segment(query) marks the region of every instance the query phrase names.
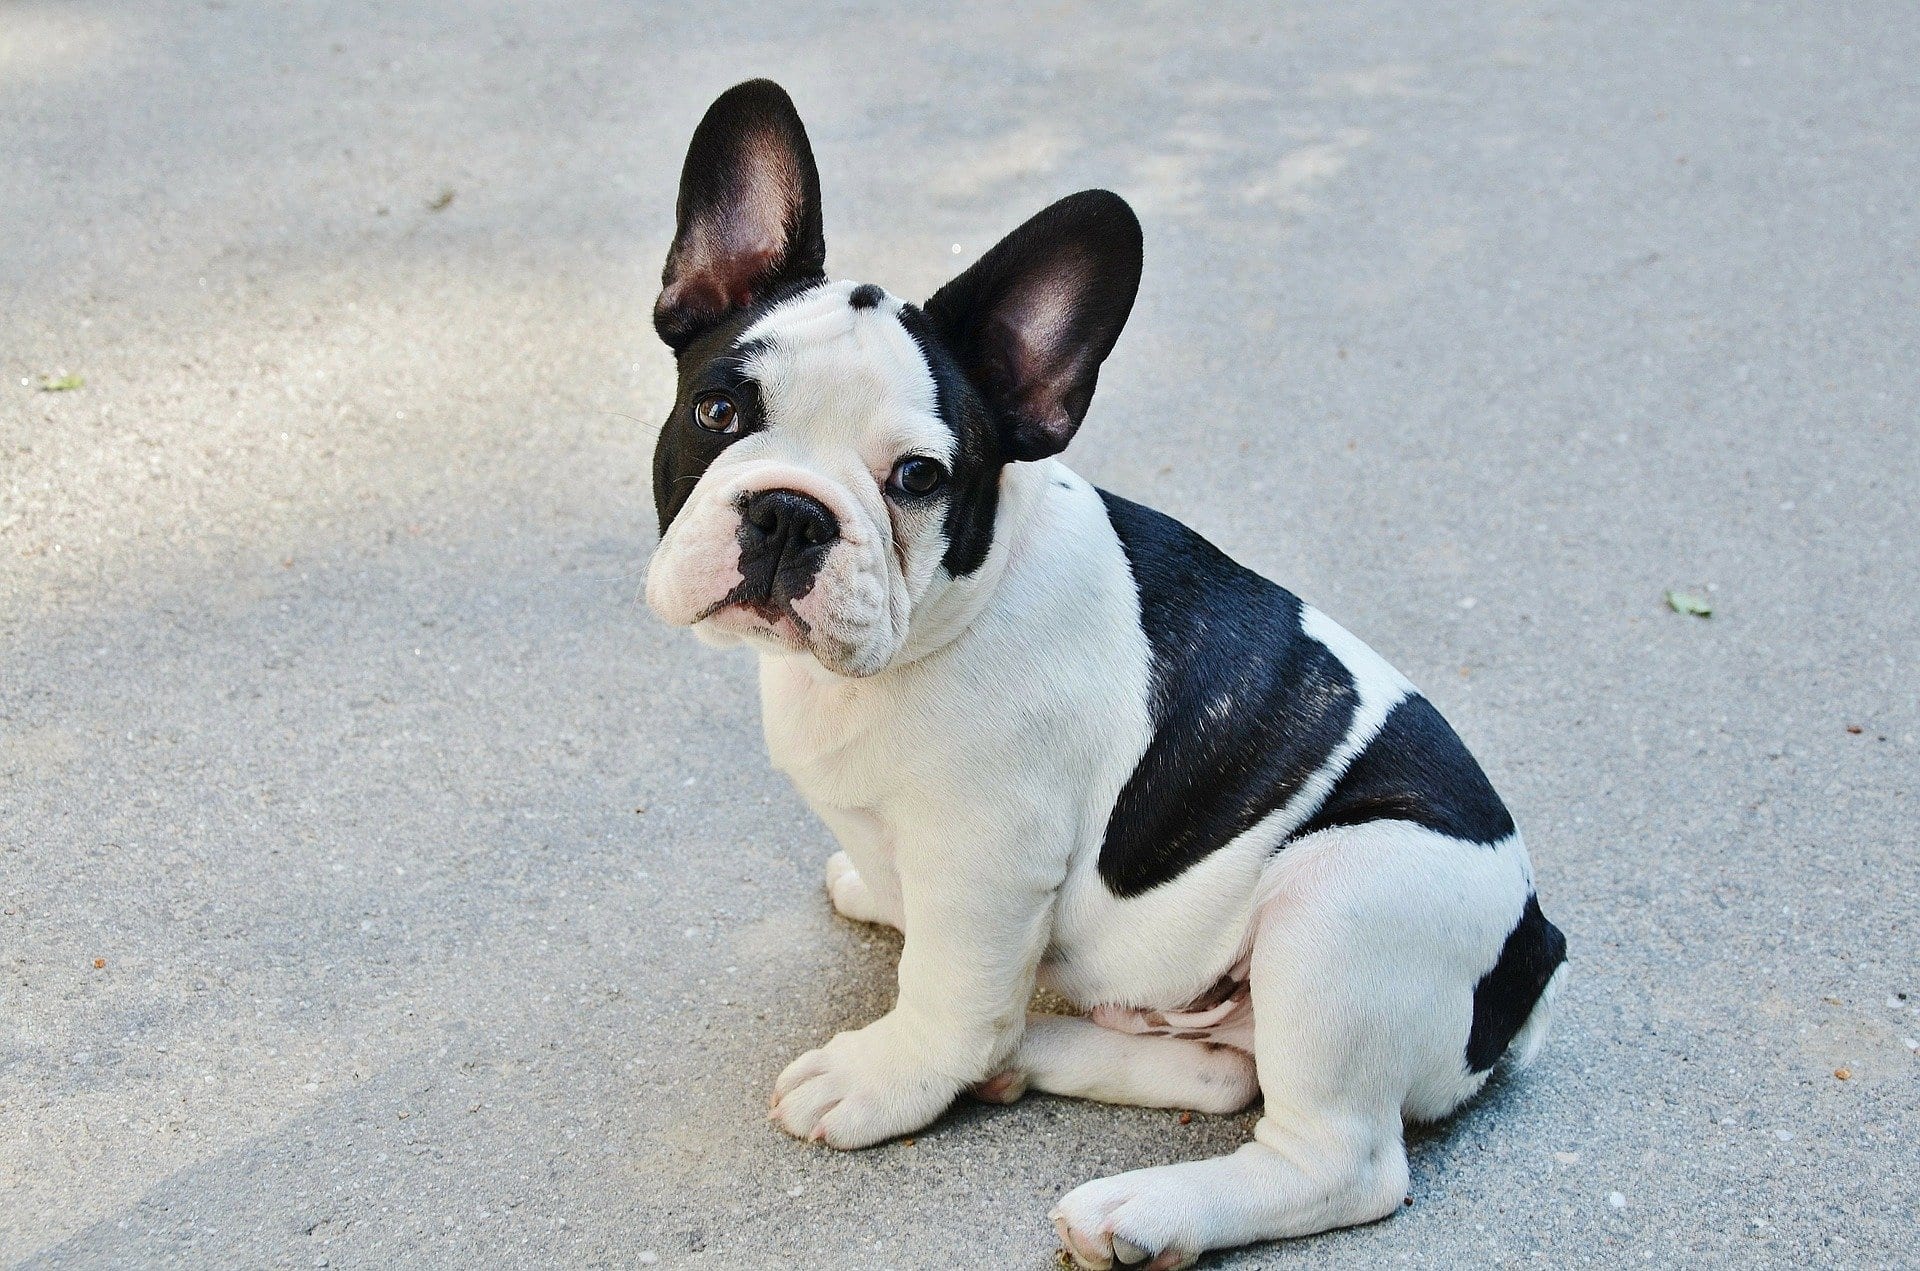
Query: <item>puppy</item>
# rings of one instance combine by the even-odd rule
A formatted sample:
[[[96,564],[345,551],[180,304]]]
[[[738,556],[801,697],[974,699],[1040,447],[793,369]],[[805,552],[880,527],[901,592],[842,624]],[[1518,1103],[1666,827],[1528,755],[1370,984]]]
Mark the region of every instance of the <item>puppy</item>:
[[[1525,1063],[1539,1048],[1563,973],[1564,939],[1537,904],[1523,841],[1482,771],[1432,705],[1355,636],[1166,516],[1089,484],[1056,459],[1075,435],[1134,300],[1142,266],[1140,225],[1118,195],[1086,190],[1041,211],[917,308],[874,285],[827,281],[818,176],[801,120],[780,87],[752,80],[720,96],[692,136],[654,325],[678,358],[678,396],[657,441],[653,477],[661,537],[647,576],[648,603],[663,620],[757,652],[769,754],[839,841],[825,880],[840,914],[904,932],[895,1008],[799,1057],[776,1079],[772,1118],[797,1138],[855,1149],[924,1127],[964,1090],[1009,1103],[1026,1091],[1228,1114],[1265,1094],[1252,1142],[1221,1158],[1132,1171],[1072,1189],[1049,1215],[1079,1266],[1184,1267],[1206,1250],[1368,1222],[1397,1211],[1409,1185],[1402,1123],[1442,1118],[1479,1090],[1503,1054]],[[1036,983],[1091,1011],[1085,1018],[1026,1013]]]

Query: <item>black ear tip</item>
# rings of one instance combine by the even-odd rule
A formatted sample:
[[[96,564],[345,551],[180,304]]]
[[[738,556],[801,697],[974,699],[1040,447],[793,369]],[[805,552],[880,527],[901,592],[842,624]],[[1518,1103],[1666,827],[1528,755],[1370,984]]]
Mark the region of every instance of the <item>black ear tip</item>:
[[[1143,230],[1138,217],[1125,199],[1113,191],[1096,188],[1081,191],[1059,201],[1054,208],[1081,228],[1081,232],[1100,238],[1106,246],[1124,259],[1140,260],[1143,252]]]
[[[1069,196],[1061,202],[1078,204],[1090,214],[1138,225],[1138,218],[1125,198],[1113,191],[1102,188],[1090,188]]]
[[[771,115],[798,119],[798,113],[791,97],[784,88],[774,81],[766,78],[755,78],[738,83],[720,94],[709,108],[708,116],[738,112],[764,116]]]

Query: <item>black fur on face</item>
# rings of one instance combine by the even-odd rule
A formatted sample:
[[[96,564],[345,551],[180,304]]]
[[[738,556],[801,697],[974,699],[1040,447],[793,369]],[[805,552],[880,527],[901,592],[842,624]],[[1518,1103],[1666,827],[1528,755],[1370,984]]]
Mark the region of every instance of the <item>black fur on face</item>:
[[[903,305],[898,318],[919,346],[934,381],[937,413],[955,437],[954,464],[944,493],[946,550],[941,563],[951,577],[963,577],[979,569],[991,548],[1001,474],[1006,462],[995,417],[986,401],[970,382],[924,313],[912,305]]]
[[[738,337],[757,317],[753,310],[737,315],[700,335],[678,357],[678,385],[675,403],[658,436],[653,461],[653,485],[660,532],[663,536],[707,469],[728,446],[764,426],[757,386],[745,376],[745,351],[735,346]],[[740,428],[732,434],[718,434],[701,427],[694,418],[694,403],[699,396],[718,389],[732,396],[740,413]]]
[[[758,384],[749,377],[746,369],[760,343],[739,338],[774,307],[808,289],[807,284],[774,291],[759,303],[735,313],[698,335],[678,356],[677,400],[659,432],[653,460],[653,485],[660,532],[663,536],[711,464],[732,444],[767,427]],[[701,396],[714,391],[726,392],[734,401],[740,417],[736,431],[714,434],[695,421],[694,404]]]

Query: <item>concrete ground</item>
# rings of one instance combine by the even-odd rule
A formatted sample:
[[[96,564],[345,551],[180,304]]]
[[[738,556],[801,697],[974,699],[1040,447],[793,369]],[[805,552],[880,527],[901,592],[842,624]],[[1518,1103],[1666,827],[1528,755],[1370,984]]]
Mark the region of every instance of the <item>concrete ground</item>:
[[[1077,4],[940,17],[890,5],[722,6],[438,0],[297,4],[12,1],[0,14],[0,1260],[31,1265],[1048,1267],[1050,1201],[1087,1177],[1231,1149],[1252,1122],[1032,1098],[1012,1109],[961,1108],[908,1144],[843,1155],[786,1141],[762,1121],[771,1079],[792,1055],[885,1009],[896,944],[830,915],[819,886],[828,839],[764,762],[751,664],[661,628],[635,600],[652,535],[647,460],[670,369],[647,324],[685,140],[719,88],[764,73],[794,92],[824,167],[832,270],[920,297],[1045,201],[1093,183],[1125,192],[1148,230],[1143,296],[1071,458],[1091,478],[1171,511],[1352,626],[1427,688],[1478,751],[1527,830],[1547,910],[1568,932],[1577,973],[1543,1060],[1416,1144],[1412,1206],[1387,1223],[1214,1260],[1213,1266],[1911,1266],[1920,1199],[1919,561],[1914,524],[1920,467],[1920,26],[1905,3],[1295,3],[1228,11]],[[1667,610],[1668,587],[1711,598],[1710,620]]]

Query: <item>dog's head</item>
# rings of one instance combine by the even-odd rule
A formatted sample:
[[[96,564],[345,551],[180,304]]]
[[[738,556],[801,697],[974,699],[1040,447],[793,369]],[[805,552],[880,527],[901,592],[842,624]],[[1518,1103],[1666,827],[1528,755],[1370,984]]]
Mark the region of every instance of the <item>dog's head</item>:
[[[992,548],[1004,469],[1062,451],[1085,415],[1099,372],[1132,307],[1141,271],[1140,225],[1122,199],[1106,191],[1085,191],[1055,203],[1016,230],[919,308],[873,285],[827,282],[819,179],[803,126],[786,92],[762,79],[731,88],[712,105],[693,136],[681,178],[675,234],[654,313],[656,329],[678,358],[678,394],[658,439],[652,476],[662,538],[649,570],[646,596],[657,614],[715,641],[810,653],[827,670],[850,676],[874,675],[899,657],[917,614],[943,589],[979,570]]]

